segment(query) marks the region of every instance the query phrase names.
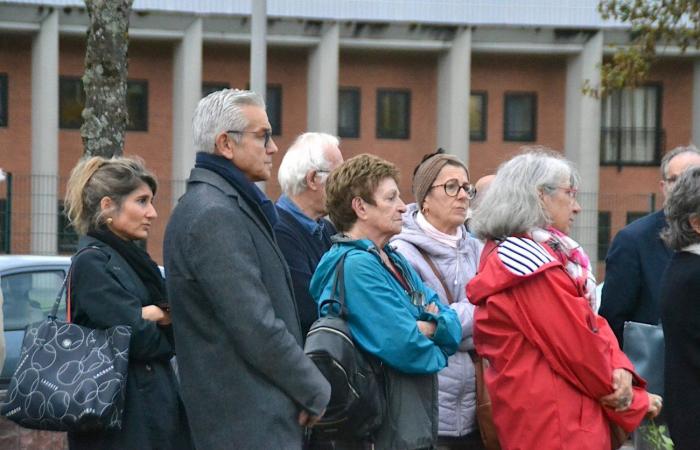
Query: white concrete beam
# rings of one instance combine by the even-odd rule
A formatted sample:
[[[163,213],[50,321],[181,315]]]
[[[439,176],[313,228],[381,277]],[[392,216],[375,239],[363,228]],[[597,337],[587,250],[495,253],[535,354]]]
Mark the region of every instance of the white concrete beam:
[[[582,94],[582,88],[586,79],[593,86],[598,86],[600,82],[600,66],[603,56],[603,32],[599,31],[590,38],[579,55],[570,57],[567,62],[565,118],[565,154],[568,159],[574,162],[581,176],[581,182],[579,200],[582,210],[574,224],[573,237],[585,248],[594,266],[597,260],[597,243],[600,141],[601,107],[598,99]]]
[[[264,98],[266,97],[266,87],[267,83],[266,72],[267,43],[266,45],[267,25],[267,9],[266,0],[256,0],[251,2],[252,14],[251,28],[250,67],[250,82],[251,90],[257,93]]]
[[[324,24],[320,43],[312,49],[309,55],[307,81],[307,129],[311,131],[328,133],[333,135],[337,135],[338,89],[339,59],[339,24],[335,23]]]
[[[439,56],[438,62],[437,117],[437,145],[452,154],[456,155],[468,165],[469,161],[469,116],[471,49],[471,30],[467,28],[462,28],[456,34],[450,49]]]
[[[183,39],[176,44],[174,52],[173,91],[173,118],[172,197],[173,206],[185,190],[185,182],[189,175],[189,171],[194,165],[196,152],[193,143],[192,120],[194,111],[201,97],[202,81],[202,19],[197,17],[185,31]]]
[[[31,148],[32,174],[31,217],[31,252],[37,254],[53,254],[57,253],[58,187],[58,102],[59,97],[58,80],[59,47],[58,12],[52,9],[41,22],[39,32],[33,37],[31,60],[31,131],[32,141]]]

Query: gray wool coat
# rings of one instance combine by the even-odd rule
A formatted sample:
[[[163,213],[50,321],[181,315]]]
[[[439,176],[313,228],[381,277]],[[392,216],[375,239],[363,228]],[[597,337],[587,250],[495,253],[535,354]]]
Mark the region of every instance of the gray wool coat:
[[[217,174],[207,169],[194,168],[191,173],[186,191],[172,214],[165,233],[164,252],[167,285],[171,306],[181,383],[181,390],[196,447],[200,449],[301,449],[303,429],[297,423],[301,408],[317,415],[323,411],[330,398],[330,386],[311,360],[306,357],[301,346],[302,339],[289,271],[275,240],[271,226],[257,206],[249,204],[238,190]]]

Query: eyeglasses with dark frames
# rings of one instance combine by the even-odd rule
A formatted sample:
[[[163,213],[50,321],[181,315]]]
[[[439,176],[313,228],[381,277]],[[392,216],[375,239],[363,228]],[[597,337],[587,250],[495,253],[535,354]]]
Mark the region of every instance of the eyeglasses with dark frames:
[[[476,194],[476,190],[473,185],[467,182],[460,184],[457,179],[450,179],[444,183],[436,185],[432,185],[431,188],[443,187],[446,194],[451,197],[456,197],[459,193],[460,189],[463,189],[467,195],[467,199],[473,199]]]
[[[264,147],[267,148],[272,137],[272,131],[268,129],[267,129],[265,130],[264,131],[264,136],[260,136],[258,135],[259,131],[232,130],[227,130],[226,133],[244,134],[247,133],[252,134],[259,138],[264,138]]]

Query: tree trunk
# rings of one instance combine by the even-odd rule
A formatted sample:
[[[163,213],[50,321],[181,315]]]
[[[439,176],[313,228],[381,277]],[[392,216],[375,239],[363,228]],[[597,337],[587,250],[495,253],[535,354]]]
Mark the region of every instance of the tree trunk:
[[[83,121],[81,128],[85,156],[102,156],[107,157],[118,156],[123,153],[124,137],[128,116],[126,101],[128,62],[127,58],[129,18],[133,0],[85,0],[90,20],[87,36],[87,44],[85,62],[85,72],[82,78],[86,99],[85,108],[82,113]]]

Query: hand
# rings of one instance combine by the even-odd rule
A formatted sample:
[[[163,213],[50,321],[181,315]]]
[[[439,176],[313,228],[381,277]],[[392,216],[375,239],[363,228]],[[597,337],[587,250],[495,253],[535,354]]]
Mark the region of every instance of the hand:
[[[142,308],[142,319],[155,322],[159,325],[164,326],[170,325],[171,321],[170,314],[159,307],[155,305],[149,305]]]
[[[424,307],[424,311],[430,313],[434,314],[438,314],[439,313],[439,309],[436,303],[429,303]]]
[[[648,411],[645,418],[651,419],[655,418],[660,413],[663,406],[663,400],[661,396],[655,394],[647,393],[649,400],[649,404]]]
[[[418,320],[417,323],[418,328],[420,332],[424,335],[429,338],[432,338],[436,330],[436,325],[434,322],[428,321],[424,321]]]
[[[305,410],[301,410],[299,414],[298,422],[300,426],[313,427],[323,416],[325,412],[325,408],[320,415],[316,416],[311,415],[310,413]]]
[[[632,388],[632,374],[625,369],[619,368],[613,371],[612,380],[612,385],[614,392],[601,398],[600,401],[603,405],[614,409],[619,412],[627,410],[632,403],[633,396],[634,394]]]

